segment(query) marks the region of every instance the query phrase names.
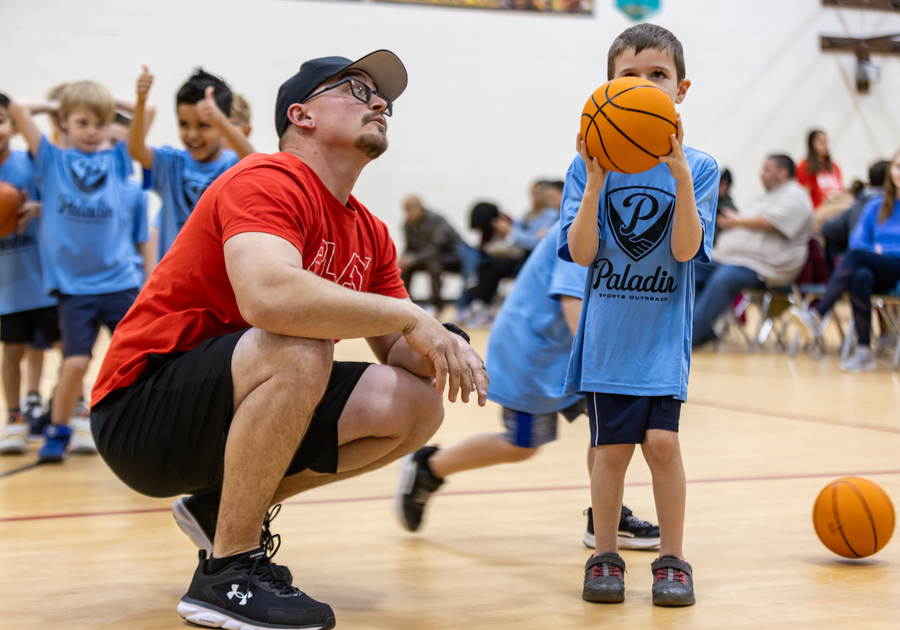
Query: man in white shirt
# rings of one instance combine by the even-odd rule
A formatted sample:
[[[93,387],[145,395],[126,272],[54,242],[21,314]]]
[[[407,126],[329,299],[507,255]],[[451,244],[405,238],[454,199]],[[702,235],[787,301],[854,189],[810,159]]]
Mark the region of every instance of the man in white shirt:
[[[708,264],[695,264],[696,284],[696,297],[694,311],[692,346],[697,347],[716,338],[713,328],[714,321],[730,306],[741,291],[748,289],[788,285],[796,279],[806,263],[809,241],[812,237],[813,209],[808,193],[795,181],[795,164],[787,155],[772,155],[764,161],[761,177],[766,192],[741,213],[726,209],[718,214],[717,223],[723,231],[717,239],[712,252],[712,262]]]

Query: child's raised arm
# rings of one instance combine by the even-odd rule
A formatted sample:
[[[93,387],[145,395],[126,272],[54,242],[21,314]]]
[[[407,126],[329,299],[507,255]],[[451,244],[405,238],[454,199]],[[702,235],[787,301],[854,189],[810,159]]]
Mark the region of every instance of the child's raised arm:
[[[129,132],[128,148],[130,155],[146,169],[151,169],[153,162],[153,152],[145,143],[146,134],[155,111],[152,106],[147,106],[146,101],[154,76],[149,73],[147,66],[142,66],[143,71],[137,82],[137,97],[134,105],[132,121]]]
[[[575,263],[585,267],[589,266],[594,262],[599,246],[598,213],[600,195],[608,173],[606,169],[601,167],[598,160],[589,156],[585,143],[580,133],[576,137],[577,148],[586,164],[587,178],[584,193],[576,216],[568,231],[567,238],[570,256]]]
[[[253,147],[238,126],[234,125],[216,103],[214,96],[214,86],[208,86],[205,91],[205,98],[196,104],[197,115],[201,122],[217,127],[237,154],[239,160],[255,152]]]
[[[56,106],[49,103],[32,105],[33,109],[16,101],[11,101],[9,107],[9,111],[16,128],[20,132],[27,143],[32,157],[36,156],[41,141],[42,135],[32,119],[32,112],[37,113],[55,113]]]

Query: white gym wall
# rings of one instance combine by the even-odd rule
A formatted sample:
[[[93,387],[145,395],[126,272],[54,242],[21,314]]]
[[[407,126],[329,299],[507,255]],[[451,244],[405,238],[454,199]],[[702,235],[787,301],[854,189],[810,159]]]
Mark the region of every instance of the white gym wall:
[[[223,76],[236,91],[245,95],[253,108],[253,144],[262,152],[276,151],[273,108],[278,86],[308,58],[333,54],[356,58],[378,48],[393,49],[405,63],[410,75],[409,88],[397,102],[389,131],[391,149],[365,170],[354,193],[388,224],[402,248],[400,200],[409,193],[420,193],[428,207],[441,211],[471,242],[475,238],[466,228],[469,207],[478,199],[494,200],[515,217],[525,211],[529,183],[536,178],[562,178],[571,159],[581,108],[589,93],[606,80],[606,53],[613,38],[633,22],[613,7],[613,0],[596,0],[592,18],[337,0],[92,0],[0,0],[0,40],[3,50],[0,91],[22,100],[39,98],[56,83],[89,78],[105,83],[116,95],[132,96],[142,62],[156,75],[151,98],[160,108],[149,138],[150,144],[179,144],[174,115],[174,92],[196,65]],[[866,173],[867,164],[900,148],[900,57],[873,57],[883,76],[867,95],[855,94],[853,54],[821,53],[820,34],[861,37],[900,31],[900,14],[827,9],[817,0],[663,0],[663,9],[649,19],[672,30],[686,46],[687,75],[694,83],[682,107],[687,144],[705,151],[733,170],[739,207],[761,191],[757,173],[763,157],[774,150],[802,158],[808,129],[819,126],[829,132],[833,156],[845,173],[845,185]]]

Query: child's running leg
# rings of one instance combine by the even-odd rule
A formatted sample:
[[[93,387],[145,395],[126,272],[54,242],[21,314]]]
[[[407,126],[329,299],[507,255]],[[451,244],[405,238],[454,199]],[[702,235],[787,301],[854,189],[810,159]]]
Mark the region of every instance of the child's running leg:
[[[508,463],[515,463],[527,460],[537,453],[538,449],[523,447],[512,444],[507,441],[505,434],[495,433],[483,433],[472,436],[457,444],[437,451],[428,460],[427,464],[433,474],[440,479],[459,472]]]
[[[8,408],[8,420],[0,435],[0,454],[23,454],[26,450],[26,440],[28,433],[28,428],[22,417],[19,398],[21,383],[20,365],[26,349],[26,344],[14,343],[3,343],[2,377],[3,386]]]

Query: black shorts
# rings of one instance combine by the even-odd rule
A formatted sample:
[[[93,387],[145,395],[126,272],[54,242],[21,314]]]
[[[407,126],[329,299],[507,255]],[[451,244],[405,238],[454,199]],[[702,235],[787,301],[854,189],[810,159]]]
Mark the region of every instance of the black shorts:
[[[220,489],[223,477],[225,443],[233,416],[233,386],[231,368],[233,351],[245,330],[210,339],[188,352],[180,355],[150,355],[146,369],[132,385],[110,393],[91,409],[91,424],[98,451],[116,475],[129,487],[148,496],[166,497]],[[327,390],[315,411],[308,430],[286,473],[286,477],[310,469],[320,473],[335,473],[337,469],[338,434],[337,423],[349,397],[369,363],[334,362]]]
[[[652,397],[597,393],[587,393],[586,397],[591,430],[591,446],[622,444],[642,444],[647,430],[656,429],[678,432],[682,402],[671,396],[656,396]]]
[[[0,316],[0,342],[12,344],[29,344],[35,339],[35,333],[39,333],[47,343],[52,343],[60,340],[60,332],[58,322],[57,307],[53,306],[45,308],[9,314]]]

